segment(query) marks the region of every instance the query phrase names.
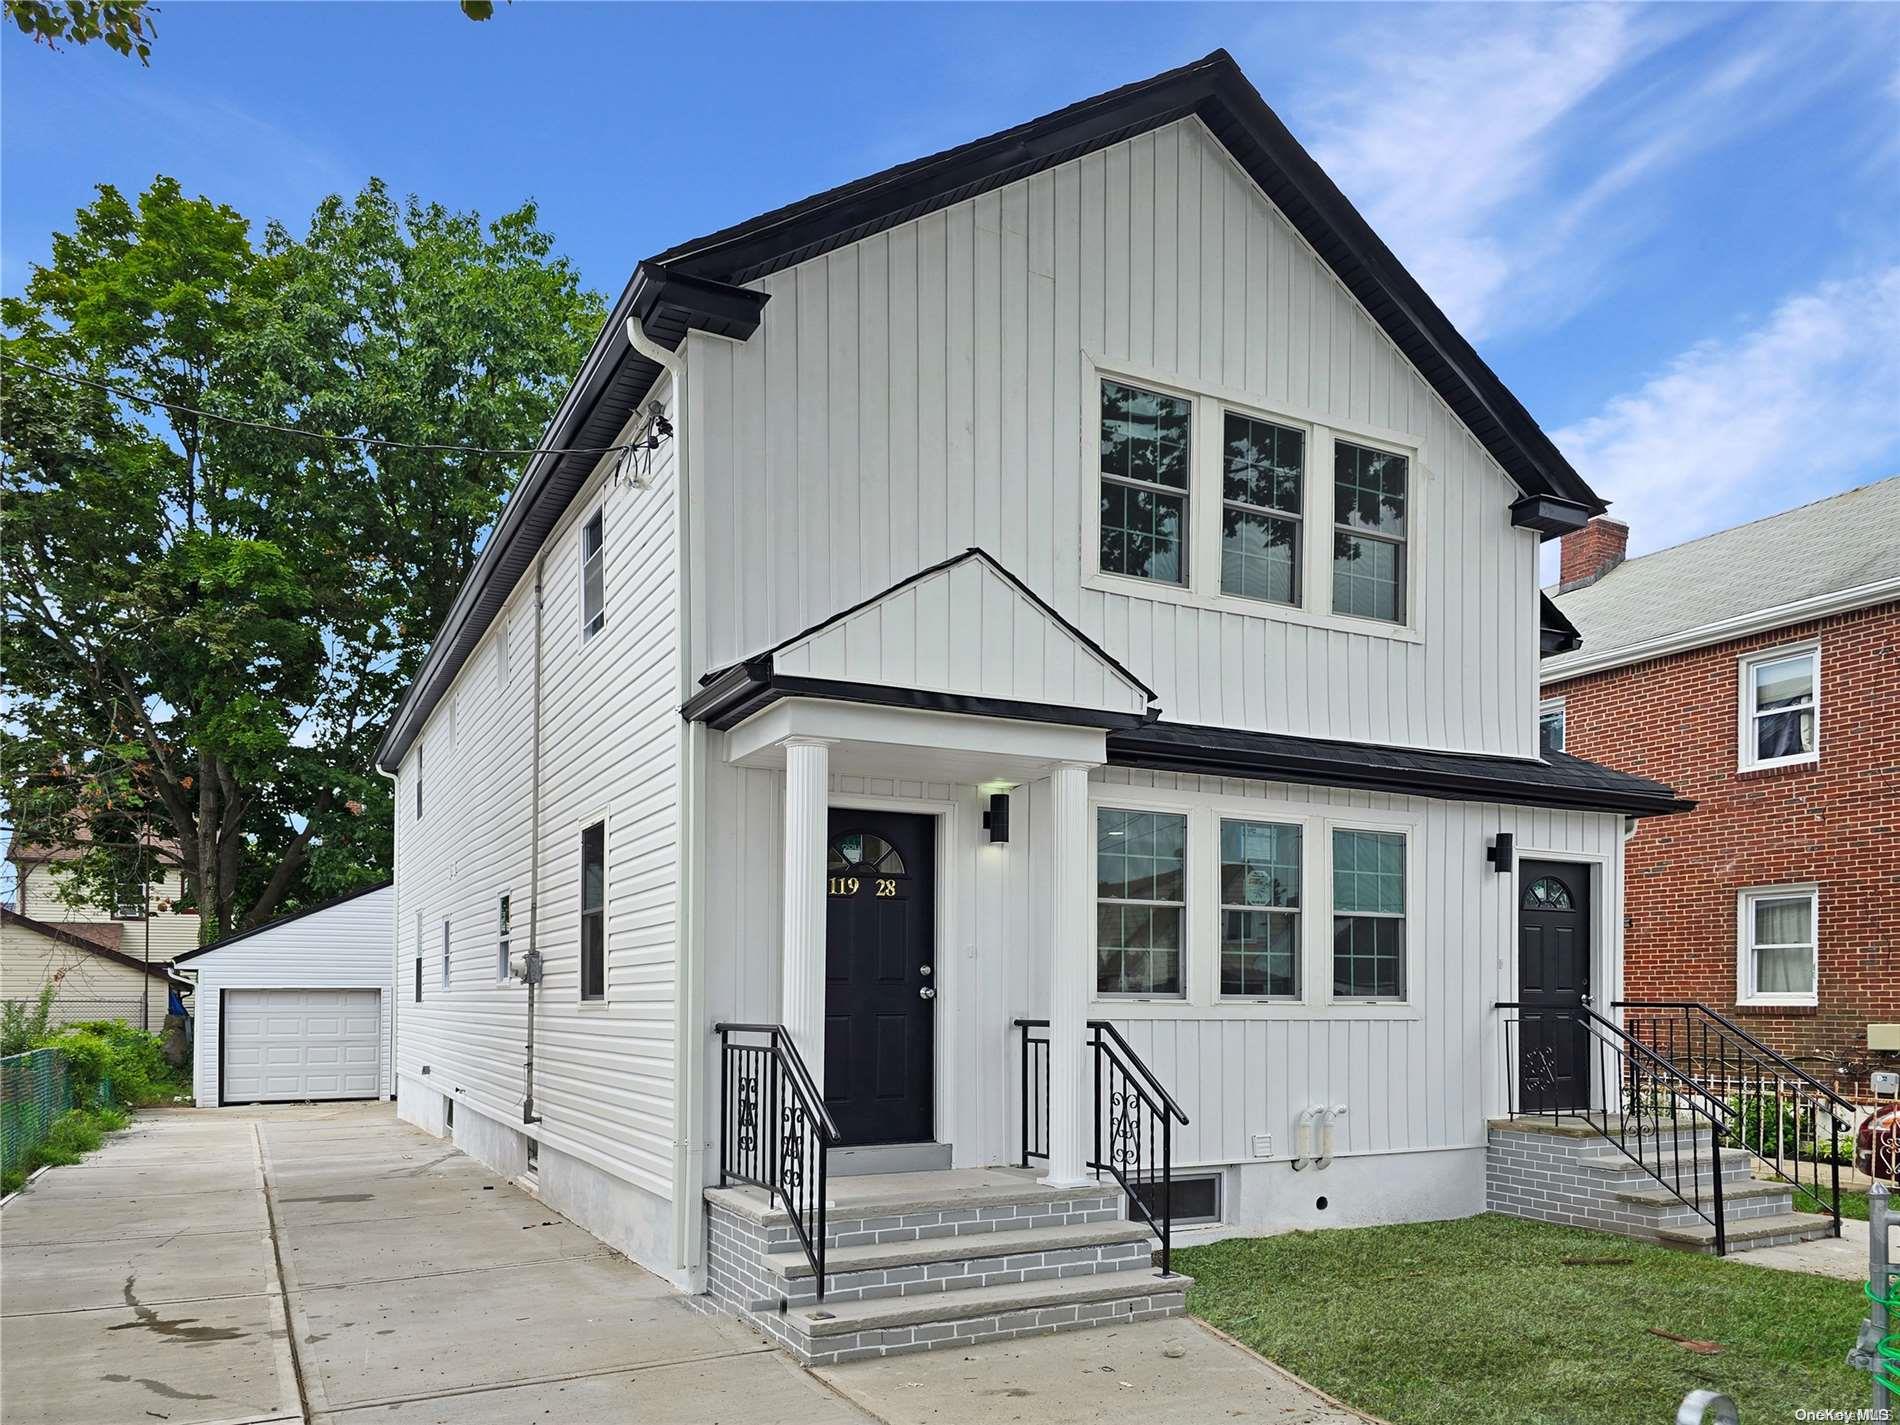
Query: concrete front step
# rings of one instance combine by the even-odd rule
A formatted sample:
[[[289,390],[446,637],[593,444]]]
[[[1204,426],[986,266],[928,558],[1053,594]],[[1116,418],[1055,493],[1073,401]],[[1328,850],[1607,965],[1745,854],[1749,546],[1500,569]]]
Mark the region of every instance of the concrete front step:
[[[1624,1174],[1650,1178],[1648,1171],[1633,1158],[1606,1146],[1606,1152],[1577,1157],[1576,1161],[1580,1167],[1602,1174],[1611,1181]],[[1753,1176],[1753,1155],[1741,1148],[1726,1148],[1720,1151],[1724,1181],[1744,1181]],[[1683,1153],[1680,1160],[1684,1168],[1698,1168],[1698,1177],[1705,1181],[1710,1177],[1711,1158],[1704,1144],[1698,1154]],[[1644,1144],[1644,1163],[1653,1164],[1658,1161],[1650,1144]],[[1675,1160],[1665,1151],[1661,1160],[1665,1166],[1673,1166]]]
[[[828,1278],[851,1273],[995,1257],[1016,1256],[1028,1251],[1045,1252],[1149,1241],[1149,1230],[1139,1223],[1105,1222],[1048,1228],[1002,1231],[831,1249],[825,1258]],[[786,1278],[812,1277],[814,1269],[802,1250],[770,1253],[764,1260],[769,1269]]]
[[[1185,1295],[1192,1279],[1150,1270],[983,1288],[930,1298],[900,1298],[799,1307],[778,1315],[776,1335],[801,1359],[817,1365],[857,1359],[1177,1315],[1185,1310]]]
[[[1800,1212],[1788,1212],[1771,1216],[1740,1219],[1729,1218],[1726,1223],[1726,1245],[1730,1254],[1774,1246],[1789,1245],[1814,1240],[1832,1234],[1833,1225],[1830,1217]],[[1675,1249],[1713,1254],[1715,1250],[1715,1228],[1710,1224],[1697,1222],[1688,1225],[1659,1229],[1654,1238],[1661,1244]]]
[[[1648,1186],[1611,1187],[1608,1194],[1615,1200],[1627,1203],[1673,1209],[1679,1207],[1684,1196],[1694,1196],[1693,1188],[1685,1179],[1680,1194],[1664,1186],[1655,1186],[1655,1179],[1646,1177],[1644,1181]],[[1779,1199],[1786,1203],[1792,1203],[1792,1190],[1785,1184],[1758,1180],[1751,1178],[1732,1184],[1724,1182],[1722,1201],[1732,1209],[1739,1204]],[[1709,1209],[1713,1201],[1712,1185],[1705,1181],[1699,1184],[1703,1206]]]

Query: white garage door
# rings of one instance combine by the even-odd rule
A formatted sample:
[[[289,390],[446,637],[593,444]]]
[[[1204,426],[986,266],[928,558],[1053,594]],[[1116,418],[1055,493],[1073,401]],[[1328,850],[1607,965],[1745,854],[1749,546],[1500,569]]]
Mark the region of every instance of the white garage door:
[[[226,990],[222,993],[223,1073],[221,1101],[232,1103],[272,1100],[363,1098],[379,1095],[381,1050],[379,992],[375,990]]]

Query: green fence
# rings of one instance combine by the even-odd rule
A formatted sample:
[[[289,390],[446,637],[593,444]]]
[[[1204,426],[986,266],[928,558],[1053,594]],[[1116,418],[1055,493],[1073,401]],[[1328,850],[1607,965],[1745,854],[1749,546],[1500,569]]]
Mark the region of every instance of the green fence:
[[[0,1059],[0,1172],[11,1174],[24,1164],[32,1151],[45,1140],[53,1123],[77,1105],[64,1057],[57,1050],[43,1049]],[[100,1086],[94,1107],[109,1105],[114,1098],[108,1081]]]

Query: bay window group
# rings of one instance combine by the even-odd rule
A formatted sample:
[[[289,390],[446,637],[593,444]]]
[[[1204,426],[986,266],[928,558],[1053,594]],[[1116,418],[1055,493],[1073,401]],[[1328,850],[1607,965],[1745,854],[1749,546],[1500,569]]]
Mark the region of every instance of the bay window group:
[[[1216,805],[1177,809],[1103,803],[1093,809],[1096,840],[1096,995],[1106,999],[1406,1004],[1410,990],[1408,980],[1411,826],[1405,821],[1363,823],[1317,810],[1269,816]]]

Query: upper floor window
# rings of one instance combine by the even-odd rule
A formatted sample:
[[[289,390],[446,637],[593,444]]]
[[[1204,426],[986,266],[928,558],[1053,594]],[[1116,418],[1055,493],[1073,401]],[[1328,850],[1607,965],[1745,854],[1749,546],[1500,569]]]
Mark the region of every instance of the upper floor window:
[[[1565,751],[1566,721],[1565,705],[1563,699],[1550,699],[1540,704],[1538,720],[1538,744],[1540,754]]]
[[[1405,568],[1409,462],[1405,456],[1336,439],[1334,445],[1334,513],[1333,608],[1336,613],[1398,623],[1405,622]]]
[[[604,627],[604,511],[596,511],[583,527],[581,546],[581,611],[583,641],[590,639]]]
[[[1223,494],[1221,564],[1222,593],[1290,605],[1300,603],[1301,526],[1305,451],[1305,433],[1228,410],[1223,421]]]
[[[1817,926],[1818,892],[1811,886],[1742,891],[1738,906],[1738,1004],[1817,1004]]]
[[[145,886],[135,878],[129,878],[119,882],[115,888],[112,918],[118,920],[140,920],[146,917]]]
[[[511,953],[511,896],[504,892],[498,899],[497,977],[502,981],[508,981]]]
[[[1101,995],[1180,996],[1183,991],[1182,957],[1186,892],[1186,819],[1184,815],[1098,807],[1097,990]]]
[[[423,813],[423,755],[424,751],[422,741],[416,743],[416,756],[414,772],[414,814],[417,821],[421,820]]]
[[[1299,995],[1301,854],[1301,829],[1298,825],[1226,820],[1220,821],[1220,992],[1222,996],[1291,998]]]
[[[444,988],[449,988],[451,981],[451,920],[445,919],[442,924],[441,967],[441,983]]]
[[[1105,572],[1185,586],[1188,566],[1187,514],[1191,444],[1191,404],[1188,400],[1105,379],[1101,384],[1100,497],[1100,568]]]
[[[586,827],[581,834],[581,876],[580,997],[584,1000],[601,1000],[605,996],[605,825],[602,821]]]
[[[1809,648],[1797,651],[1780,650],[1743,659],[1740,764],[1743,768],[1792,764],[1816,758],[1819,702],[1819,650]]]
[[[1406,838],[1400,833],[1337,829],[1333,832],[1334,996],[1343,999],[1404,999],[1406,950]]]

